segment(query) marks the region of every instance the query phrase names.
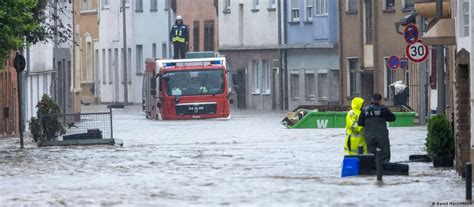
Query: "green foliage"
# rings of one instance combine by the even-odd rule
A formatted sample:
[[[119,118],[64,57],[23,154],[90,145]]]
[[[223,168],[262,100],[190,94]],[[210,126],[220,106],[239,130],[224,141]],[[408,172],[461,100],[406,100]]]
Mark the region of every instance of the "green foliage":
[[[42,132],[41,123],[39,119],[35,117],[34,117],[30,120],[29,124],[29,128],[33,138],[35,142],[37,142],[41,139],[42,135]]]
[[[46,94],[44,94],[40,102],[36,105],[37,111],[37,117],[40,119],[34,118],[30,121],[30,129],[32,134],[35,141],[50,140],[57,138],[59,134],[63,134],[65,131],[58,119],[61,112],[59,106]]]
[[[447,155],[454,155],[454,138],[452,128],[450,123],[445,117],[440,115],[436,115],[428,121],[428,135],[426,141],[426,146],[428,154],[432,156]]]
[[[11,51],[20,48],[24,43],[33,44],[51,39],[54,37],[57,42],[65,42],[66,39],[70,37],[71,32],[70,28],[62,24],[61,17],[60,15],[66,13],[63,0],[56,4],[52,3],[48,4],[48,0],[0,0],[0,64],[7,60]],[[49,20],[46,19],[46,10],[57,11],[48,16]]]

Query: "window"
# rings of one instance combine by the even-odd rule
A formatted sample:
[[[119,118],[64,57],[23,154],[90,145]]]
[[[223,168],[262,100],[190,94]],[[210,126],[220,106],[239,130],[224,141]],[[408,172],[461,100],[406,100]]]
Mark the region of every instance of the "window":
[[[271,84],[271,65],[270,61],[266,60],[262,62],[262,93],[266,94],[270,94],[271,92],[271,88],[270,90]]]
[[[358,95],[358,80],[357,76],[358,64],[358,58],[349,58],[348,61],[348,70],[349,78],[348,78],[349,96],[353,96]]]
[[[395,0],[384,0],[384,10],[389,11],[394,10],[395,6]]]
[[[136,75],[140,75],[142,74],[143,66],[143,61],[144,63],[143,56],[143,46],[141,45],[136,45]]]
[[[200,33],[199,28],[200,24],[199,26],[199,21],[193,21],[193,51],[199,51],[200,49],[200,40],[199,42],[200,38],[199,35]]]
[[[112,73],[113,69],[112,62],[112,49],[108,49],[108,71],[109,77],[108,81],[109,79],[109,84],[112,84]]]
[[[291,9],[290,22],[299,22],[300,20],[300,4],[299,0],[291,0]]]
[[[92,6],[92,0],[82,0],[81,3],[81,10],[89,10],[93,9]]]
[[[390,84],[391,84],[397,81],[396,71],[392,70],[393,69],[388,68],[388,58],[384,58],[384,73],[385,77],[384,81],[385,85],[384,92],[385,97],[389,99],[391,102],[393,99],[393,95],[390,88]]]
[[[155,43],[153,43],[152,46],[152,57],[155,58],[157,57],[157,49],[156,51],[157,48]]]
[[[308,101],[315,101],[316,99],[315,88],[316,90],[315,83],[315,77],[314,70],[305,70],[305,100]]]
[[[358,9],[357,8],[357,1],[359,0],[346,0],[346,12],[351,13],[356,13]]]
[[[321,16],[329,15],[328,14],[328,5],[327,1],[329,0],[316,0],[316,15]]]
[[[259,11],[259,4],[260,4],[259,0],[253,0],[253,7],[252,11],[254,12]]]
[[[169,0],[165,0],[165,5],[164,10],[167,11],[168,11],[171,6],[170,3],[172,2]]]
[[[208,21],[205,21],[204,24],[204,50],[207,51],[214,51],[214,21],[212,20]]]
[[[162,44],[162,58],[165,59],[167,58],[167,44],[168,43],[164,42]]]
[[[119,57],[119,53],[118,48],[115,48],[114,51],[113,68],[112,66],[113,70],[113,73],[109,74],[112,75],[114,73],[119,73],[114,75],[116,76],[114,77],[117,77],[117,74],[120,78],[120,72]],[[113,80],[113,76],[110,76],[110,80]],[[116,84],[118,84],[117,82]]]
[[[328,100],[329,93],[328,95],[329,84],[328,75],[327,70],[326,72],[320,73],[318,73],[318,96],[320,100]]]
[[[372,44],[373,38],[373,21],[372,0],[365,0],[365,26],[365,43],[368,44]]]
[[[261,74],[260,70],[261,64],[260,66],[260,61],[256,60],[253,60],[252,63],[252,70],[253,88],[253,94],[259,94],[261,93],[260,88],[261,84],[260,79],[261,81]]]
[[[94,60],[94,71],[93,69],[94,76],[94,80],[98,81],[97,80],[98,78],[99,62],[99,51],[97,48],[95,51],[94,58],[93,56]]]
[[[157,5],[157,0],[150,0],[150,11],[152,12],[156,12],[158,10]]]
[[[404,0],[404,9],[406,10],[410,10],[414,9],[415,0]]]
[[[310,22],[311,21],[313,20],[313,0],[306,0],[306,21]]]
[[[224,0],[224,13],[230,13],[230,7],[231,9],[230,5],[231,6],[230,4],[231,0]]]
[[[108,9],[110,4],[109,0],[102,0],[102,9]]]
[[[300,99],[299,88],[299,75],[298,70],[294,70],[290,72],[290,93],[291,97],[295,100],[299,100]]]
[[[143,0],[135,0],[135,11],[138,12],[143,12]]]
[[[131,74],[132,62],[132,49],[130,48],[128,48],[127,55],[128,56],[127,59],[127,79],[129,84],[133,83],[132,82]]]
[[[470,22],[469,17],[469,12],[470,8],[469,1],[471,0],[464,0],[462,5],[463,19],[463,29],[462,33],[464,37],[468,37],[470,33],[469,30],[469,26]]]
[[[92,80],[92,49],[91,42],[87,42],[86,45],[86,80],[88,81]]]
[[[102,58],[101,56],[102,60],[102,83],[105,84],[106,82],[107,77],[106,76],[106,68],[107,70],[106,63],[106,50],[104,49],[102,49]]]
[[[268,2],[268,9],[273,11],[276,7],[276,0],[268,0],[269,4]]]

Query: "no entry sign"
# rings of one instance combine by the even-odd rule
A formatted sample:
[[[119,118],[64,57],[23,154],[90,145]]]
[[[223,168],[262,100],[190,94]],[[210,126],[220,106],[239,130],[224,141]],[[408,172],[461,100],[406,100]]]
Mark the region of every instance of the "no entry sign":
[[[410,45],[411,45],[417,42],[419,38],[419,33],[418,29],[415,24],[410,24],[406,26],[404,32],[404,38],[406,42]]]
[[[408,69],[408,65],[409,59],[406,57],[401,57],[400,60],[400,68],[404,70],[407,70]]]
[[[391,56],[388,60],[387,62],[387,66],[391,69],[393,70],[397,70],[398,66],[399,68],[400,63],[400,59],[396,56]]]
[[[427,46],[421,43],[423,42],[419,41],[411,45],[407,45],[406,48],[406,55],[412,62],[416,62],[417,63],[422,62],[426,60],[429,54],[429,51]]]

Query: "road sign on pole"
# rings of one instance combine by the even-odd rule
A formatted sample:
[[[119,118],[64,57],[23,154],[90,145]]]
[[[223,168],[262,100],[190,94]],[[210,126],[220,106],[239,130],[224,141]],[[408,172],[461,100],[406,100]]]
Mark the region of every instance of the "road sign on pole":
[[[387,63],[387,67],[391,69],[392,70],[397,70],[398,66],[399,68],[400,63],[400,59],[396,56],[391,56],[390,58],[389,56]]]
[[[417,42],[411,45],[407,45],[406,48],[406,56],[413,62],[417,63],[424,62],[427,58],[429,54],[429,50],[427,46],[425,45],[420,41]]]
[[[417,43],[417,42],[419,38],[419,32],[417,26],[414,24],[410,24],[406,26],[404,32],[404,38],[406,42],[410,45]]]
[[[400,68],[404,70],[408,70],[408,64],[409,60],[408,58],[404,56],[405,57],[401,57],[400,60]]]

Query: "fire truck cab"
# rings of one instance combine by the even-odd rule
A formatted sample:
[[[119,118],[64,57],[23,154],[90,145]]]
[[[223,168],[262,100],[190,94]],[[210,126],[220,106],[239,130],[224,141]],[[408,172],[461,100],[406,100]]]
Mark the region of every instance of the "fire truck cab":
[[[227,81],[227,74],[225,57],[213,57],[211,58],[181,59],[173,60],[160,60],[152,58],[146,60],[146,66],[143,83],[143,110],[147,119],[164,120],[198,119],[213,118],[224,118],[229,117],[230,112],[229,108],[230,100]]]

